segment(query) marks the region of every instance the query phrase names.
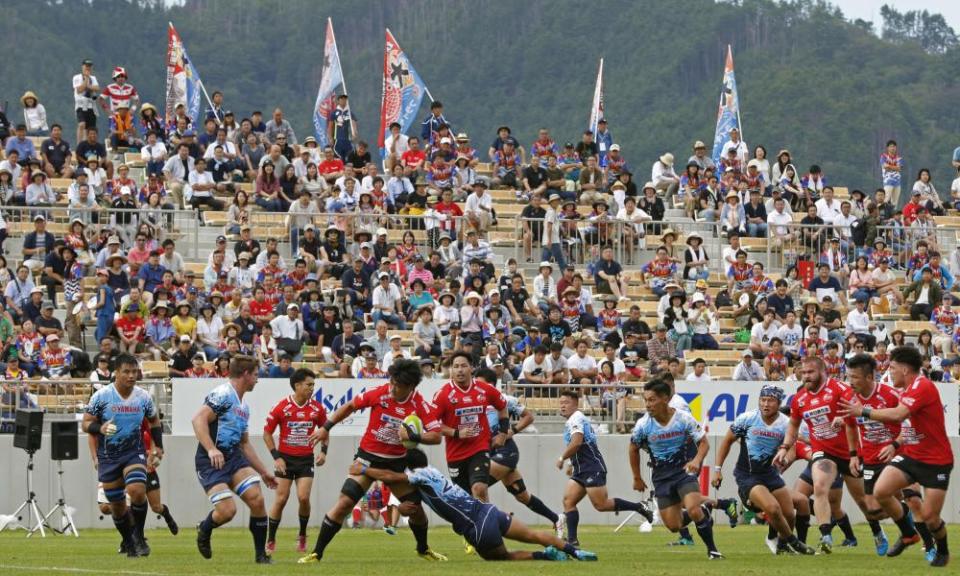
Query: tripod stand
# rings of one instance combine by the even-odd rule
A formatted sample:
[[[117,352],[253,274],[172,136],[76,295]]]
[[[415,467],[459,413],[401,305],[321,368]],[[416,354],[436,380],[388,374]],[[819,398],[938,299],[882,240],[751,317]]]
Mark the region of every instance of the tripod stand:
[[[34,450],[28,450],[27,477],[27,498],[13,514],[18,520],[22,520],[21,512],[26,508],[28,537],[39,531],[42,537],[45,537],[45,531],[46,519],[41,513],[33,487],[34,454]]]
[[[59,497],[55,506],[43,517],[42,524],[44,524],[56,533],[63,534],[72,533],[75,537],[79,537],[79,535],[73,519],[72,513],[66,503],[63,482],[63,475],[62,460],[57,460],[58,470],[58,483]],[[59,510],[61,517],[61,522],[66,519],[66,523],[62,529],[58,529],[49,523],[49,519]]]

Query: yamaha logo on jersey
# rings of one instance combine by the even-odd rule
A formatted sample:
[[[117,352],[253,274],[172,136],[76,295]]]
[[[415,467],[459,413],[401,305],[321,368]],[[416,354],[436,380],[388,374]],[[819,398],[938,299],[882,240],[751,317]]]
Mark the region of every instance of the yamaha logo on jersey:
[[[399,415],[404,415],[406,411],[405,408],[401,407],[397,407],[396,410]]]

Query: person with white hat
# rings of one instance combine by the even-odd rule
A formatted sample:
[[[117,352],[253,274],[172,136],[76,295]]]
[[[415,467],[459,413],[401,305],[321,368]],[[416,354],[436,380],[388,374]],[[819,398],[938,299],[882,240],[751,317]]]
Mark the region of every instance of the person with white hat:
[[[531,300],[540,308],[543,314],[547,314],[550,306],[558,303],[557,296],[556,281],[552,278],[553,266],[549,261],[542,261],[539,265],[540,274],[534,278],[533,285],[533,291]]]
[[[666,152],[659,157],[657,161],[653,164],[651,172],[651,179],[657,191],[668,200],[677,193],[679,187],[680,179],[676,173],[674,167],[674,157],[672,153]]]
[[[390,282],[390,274],[381,271],[378,276],[377,284],[373,291],[372,298],[373,311],[372,316],[375,323],[381,320],[402,330],[406,330],[406,323],[403,315],[401,294],[399,288]]]
[[[605,179],[608,185],[611,185],[618,180],[621,172],[627,168],[626,158],[622,155],[620,144],[612,144],[606,156],[603,161],[602,166],[604,169]]]
[[[699,167],[701,174],[708,168],[712,168],[716,171],[716,165],[714,161],[707,152],[706,146],[703,141],[697,140],[693,146],[693,155],[689,157],[687,164],[695,163]]]
[[[751,381],[753,382],[765,380],[766,377],[762,366],[754,360],[754,354],[750,349],[746,349],[741,353],[742,360],[736,366],[733,372],[732,380],[737,381]]]

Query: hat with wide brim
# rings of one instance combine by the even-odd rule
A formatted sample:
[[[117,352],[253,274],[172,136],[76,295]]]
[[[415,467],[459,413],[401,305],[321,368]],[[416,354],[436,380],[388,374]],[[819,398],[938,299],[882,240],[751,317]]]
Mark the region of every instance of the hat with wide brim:
[[[474,299],[482,303],[482,299],[480,295],[476,292],[468,292],[464,298],[464,301],[467,302]]]
[[[699,240],[701,244],[703,243],[703,239],[701,235],[696,232],[692,232],[687,235],[687,236],[685,243],[689,245],[691,240],[695,240],[693,239]]]

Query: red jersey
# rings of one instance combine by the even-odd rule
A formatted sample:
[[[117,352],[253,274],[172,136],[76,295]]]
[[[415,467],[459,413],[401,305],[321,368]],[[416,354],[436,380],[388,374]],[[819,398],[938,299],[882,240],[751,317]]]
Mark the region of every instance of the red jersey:
[[[324,175],[333,174],[343,172],[345,167],[343,161],[337,158],[330,160],[323,160],[318,166],[318,170],[319,174]]]
[[[842,459],[849,459],[849,448],[843,427],[837,428],[833,427],[833,421],[839,414],[839,400],[852,398],[854,391],[844,383],[829,377],[816,392],[812,392],[803,387],[795,394],[791,407],[791,418],[795,420],[804,420],[808,424],[811,448],[814,453],[823,452]]]
[[[461,389],[450,381],[444,384],[434,397],[436,416],[443,425],[459,431],[460,438],[445,438],[446,459],[448,463],[462,461],[480,452],[488,451],[490,444],[490,431],[486,411],[488,405],[498,410],[506,408],[506,401],[503,395],[494,387],[484,382],[474,380],[466,390]]]
[[[267,300],[259,301],[255,299],[249,302],[250,314],[255,317],[268,316],[273,314],[274,306]]]
[[[420,150],[408,150],[401,155],[401,162],[405,168],[415,168],[426,159],[426,155],[424,151]]]
[[[860,456],[863,464],[880,464],[879,455],[880,451],[895,440],[900,433],[901,423],[886,423],[860,418],[847,418],[849,423],[858,425],[860,433]],[[877,384],[872,394],[867,398],[856,393],[856,397],[863,406],[878,409],[892,408],[899,404],[899,395],[893,387],[885,384]]]
[[[370,389],[353,399],[353,405],[358,411],[369,407],[371,411],[368,424],[359,446],[361,450],[376,455],[389,458],[405,457],[406,451],[398,434],[402,421],[413,413],[421,419],[424,431],[437,431],[440,427],[432,407],[416,390],[403,402],[396,401],[391,394],[389,383],[374,388]]]
[[[145,324],[143,319],[138,314],[133,320],[129,319],[128,317],[124,316],[115,322],[115,325],[118,331],[123,337],[128,339],[133,338],[134,334],[139,330],[138,341],[143,341]]]
[[[313,456],[313,449],[309,443],[309,437],[316,427],[323,426],[327,419],[326,411],[323,407],[315,398],[311,398],[305,405],[301,406],[296,403],[291,395],[278,402],[271,410],[266,420],[263,433],[271,436],[279,424],[280,430],[280,441],[277,449],[282,453],[289,456]]]
[[[905,434],[900,454],[929,465],[953,465],[953,456],[945,426],[944,409],[938,389],[927,377],[919,376],[908,387],[901,392],[899,403],[909,408],[912,434]]]

